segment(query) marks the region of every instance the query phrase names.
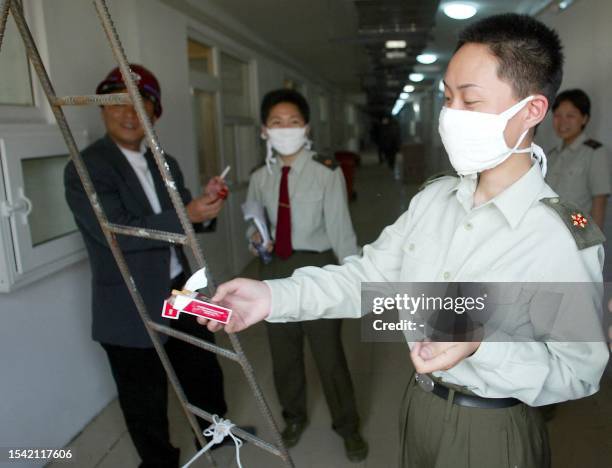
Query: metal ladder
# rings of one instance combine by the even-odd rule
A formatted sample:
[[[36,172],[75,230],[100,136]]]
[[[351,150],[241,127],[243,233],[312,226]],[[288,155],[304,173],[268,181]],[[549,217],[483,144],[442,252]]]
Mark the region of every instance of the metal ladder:
[[[130,70],[128,61],[106,4],[105,0],[92,0],[127,88],[127,93],[57,97],[24,17],[20,0],[5,0],[0,7],[0,49],[2,45],[7,18],[11,13],[24,42],[27,54],[36,72],[67,146],[70,154],[105,237],[133,300],[189,422],[200,444],[205,447],[206,443],[195,417],[200,417],[212,423],[213,419],[210,413],[189,403],[161,342],[158,334],[165,334],[239,363],[262,414],[272,432],[275,444],[267,442],[235,426],[230,431],[235,435],[281,458],[286,467],[295,467],[283,442],[266,400],[255,378],[254,372],[235,334],[228,334],[234,351],[153,322],[150,318],[142,298],[135,284],[116,238],[117,235],[135,236],[188,246],[191,250],[199,269],[207,266],[201,248],[196,239],[193,227],[187,216],[183,203],[167,165],[163,151],[144,107],[142,99]],[[62,107],[70,105],[113,105],[132,104],[145,131],[145,137],[153,154],[184,232],[180,234],[118,225],[109,222],[99,200],[64,114]],[[208,268],[206,268],[209,294],[214,294],[215,285]],[[217,466],[210,453],[206,452],[207,459],[213,466]]]

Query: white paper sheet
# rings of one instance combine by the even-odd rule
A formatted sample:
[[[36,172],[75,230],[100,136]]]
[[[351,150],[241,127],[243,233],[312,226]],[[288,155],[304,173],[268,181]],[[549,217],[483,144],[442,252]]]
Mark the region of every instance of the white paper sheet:
[[[264,209],[262,205],[256,201],[247,201],[241,205],[245,221],[253,220],[253,221],[261,236],[263,241],[263,245],[267,245],[271,241],[271,237],[267,226]]]

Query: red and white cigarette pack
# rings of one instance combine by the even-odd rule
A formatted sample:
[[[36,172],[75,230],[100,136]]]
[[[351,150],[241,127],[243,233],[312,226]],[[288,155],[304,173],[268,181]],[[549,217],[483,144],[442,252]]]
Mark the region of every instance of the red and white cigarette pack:
[[[212,303],[208,297],[202,294],[195,292],[181,292],[175,291],[168,299],[164,301],[162,313],[162,317],[173,319],[178,319],[180,314],[184,313],[216,321],[224,324],[228,324],[232,310]]]

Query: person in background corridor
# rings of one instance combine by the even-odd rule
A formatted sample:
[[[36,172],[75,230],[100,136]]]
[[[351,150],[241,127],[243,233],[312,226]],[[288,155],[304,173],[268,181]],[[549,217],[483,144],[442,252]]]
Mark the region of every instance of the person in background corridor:
[[[611,160],[607,150],[601,143],[587,136],[585,129],[590,119],[591,105],[588,95],[582,89],[572,89],[562,92],[557,96],[553,105],[553,126],[556,133],[563,141],[549,153],[548,173],[546,179],[547,183],[564,199],[575,204],[581,209],[590,214],[599,227],[603,229],[608,198],[611,192],[612,179]]]

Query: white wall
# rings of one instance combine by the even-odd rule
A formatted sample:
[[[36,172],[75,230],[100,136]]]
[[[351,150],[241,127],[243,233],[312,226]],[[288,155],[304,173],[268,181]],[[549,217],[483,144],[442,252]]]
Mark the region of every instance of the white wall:
[[[558,14],[550,14],[541,18],[546,23],[558,32],[564,46],[565,57],[564,78],[560,89],[581,88],[588,94],[591,100],[591,119],[586,130],[591,137],[602,142],[608,149],[612,151],[612,120],[609,115],[612,108],[612,89],[609,84],[612,73],[612,50],[609,46],[612,41],[610,26],[612,22],[612,2],[608,0],[579,0],[565,11]],[[604,281],[612,281],[612,203],[609,199],[604,228],[604,233],[609,240],[604,244],[605,252]],[[552,119],[549,115],[539,130],[536,140],[546,151],[560,143],[552,127]]]
[[[603,142],[608,148],[612,148],[612,120],[608,117],[612,107],[612,89],[609,83],[612,76],[612,50],[609,46],[612,40],[610,27],[612,23],[612,3],[608,0],[579,0],[565,11],[558,14],[543,16],[542,20],[558,32],[564,46],[565,57],[564,78],[560,89],[581,88],[590,96],[592,104],[592,115],[587,130],[592,137]],[[538,139],[546,150],[557,143],[549,116],[539,129]]]
[[[0,295],[0,310],[3,314],[0,329],[0,396],[0,446],[60,447],[70,441],[116,394],[103,350],[90,339],[90,275],[88,262],[84,261],[59,272],[26,289]],[[313,107],[313,126],[319,134],[318,96],[325,93],[331,97],[332,88],[304,71],[290,58],[266,57],[261,50],[272,50],[272,45],[254,50],[233,40],[229,28],[221,32],[182,13],[157,0],[109,0],[109,6],[129,60],[147,66],[157,75],[161,83],[164,114],[156,126],[163,148],[179,160],[189,187],[197,192],[197,166],[186,49],[188,31],[195,29],[211,38],[221,48],[238,51],[256,63],[256,102],[265,92],[282,86],[285,77],[292,77],[304,84]],[[43,40],[38,45],[58,95],[93,93],[97,84],[115,64],[91,2],[26,0],[25,5],[34,15],[37,35]],[[96,107],[73,107],[65,109],[69,122],[88,129],[92,142],[105,132]],[[339,148],[343,146],[343,99],[334,99],[329,112],[335,114],[333,140]],[[243,186],[228,205],[220,223],[240,223],[239,203],[245,195]],[[218,238],[218,242],[244,244],[244,233],[234,229],[231,238]],[[53,122],[49,109],[42,105],[35,119]],[[235,273],[248,259],[241,248],[241,257],[231,262]],[[0,107],[0,120],[11,122],[10,113]],[[214,274],[215,262],[228,262],[223,257],[211,262]],[[258,37],[251,37],[255,43],[264,44]],[[220,14],[218,19],[231,23]]]
[[[81,262],[52,277],[48,277],[32,286],[9,294],[0,294],[0,310],[2,314],[2,325],[0,329],[0,372],[2,376],[0,380],[0,444],[4,447],[62,447],[114,397],[115,391],[103,350],[90,339],[91,316],[90,311],[89,267],[87,262]]]

